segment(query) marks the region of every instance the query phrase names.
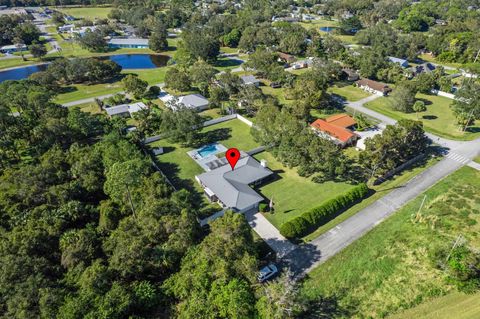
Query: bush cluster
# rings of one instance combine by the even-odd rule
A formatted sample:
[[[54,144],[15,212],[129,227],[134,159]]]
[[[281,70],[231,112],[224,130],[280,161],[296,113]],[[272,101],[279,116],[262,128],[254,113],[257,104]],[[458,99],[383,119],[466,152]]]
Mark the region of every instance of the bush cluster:
[[[342,210],[348,207],[357,201],[365,197],[368,193],[369,189],[365,183],[362,183],[345,193],[325,202],[321,205],[312,209],[293,219],[283,224],[280,228],[280,233],[287,238],[297,238],[305,235],[314,228],[316,228],[326,223],[336,216]]]

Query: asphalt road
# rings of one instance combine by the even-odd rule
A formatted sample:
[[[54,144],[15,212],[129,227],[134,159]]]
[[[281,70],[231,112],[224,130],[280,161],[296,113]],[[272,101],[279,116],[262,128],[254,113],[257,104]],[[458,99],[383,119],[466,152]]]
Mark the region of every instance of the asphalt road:
[[[447,140],[436,136],[432,134],[428,134],[433,141],[445,147],[446,153],[444,159],[413,178],[405,184],[393,190],[383,197],[327,232],[308,243],[300,245],[281,260],[282,267],[288,267],[296,276],[301,277],[364,235],[400,208],[439,181],[466,164],[470,164],[472,158],[480,154],[480,139],[468,142]],[[357,102],[348,103],[347,106],[380,120],[383,125],[396,123],[396,121],[364,107],[363,104],[376,98],[374,95]]]

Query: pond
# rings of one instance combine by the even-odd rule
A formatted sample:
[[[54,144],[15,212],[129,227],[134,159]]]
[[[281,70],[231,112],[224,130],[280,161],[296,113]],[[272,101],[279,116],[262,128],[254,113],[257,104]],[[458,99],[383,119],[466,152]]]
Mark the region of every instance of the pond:
[[[162,55],[136,54],[123,54],[121,55],[116,55],[101,57],[98,59],[108,59],[117,63],[124,69],[149,69],[163,67],[167,65],[170,56]],[[7,80],[20,80],[28,77],[34,73],[46,70],[48,64],[40,64],[42,65],[26,66],[4,71],[0,71],[0,83]]]
[[[330,32],[336,29],[336,27],[320,27],[320,30],[324,32]]]

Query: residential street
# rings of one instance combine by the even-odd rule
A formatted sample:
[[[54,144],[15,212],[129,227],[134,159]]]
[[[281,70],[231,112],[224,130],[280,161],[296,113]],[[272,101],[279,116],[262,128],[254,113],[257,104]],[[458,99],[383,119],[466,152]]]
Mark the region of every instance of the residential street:
[[[291,269],[294,274],[301,277],[361,237],[408,202],[416,197],[442,179],[466,164],[478,169],[478,165],[472,164],[471,159],[480,153],[480,138],[469,142],[447,140],[431,134],[427,134],[434,142],[449,149],[444,159],[415,177],[402,186],[394,190],[329,231],[310,242],[299,246],[282,259],[282,265]],[[377,98],[379,96],[371,96],[356,102],[349,102],[346,106],[378,119],[384,124],[394,124],[396,121],[366,108],[362,105]]]

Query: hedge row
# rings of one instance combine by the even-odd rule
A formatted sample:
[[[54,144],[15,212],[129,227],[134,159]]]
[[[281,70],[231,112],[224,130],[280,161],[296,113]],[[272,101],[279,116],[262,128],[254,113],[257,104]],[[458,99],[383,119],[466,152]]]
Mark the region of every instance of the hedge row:
[[[369,191],[369,189],[365,183],[362,183],[345,193],[325,202],[321,205],[308,211],[297,217],[281,225],[280,229],[280,233],[287,238],[296,238],[304,236],[314,229],[326,223],[332,219],[342,210],[350,206],[367,195]]]

